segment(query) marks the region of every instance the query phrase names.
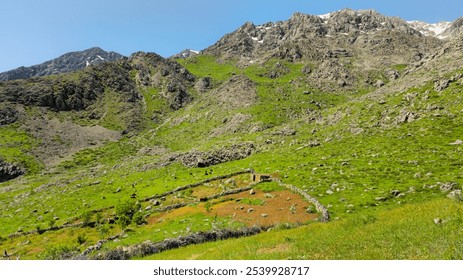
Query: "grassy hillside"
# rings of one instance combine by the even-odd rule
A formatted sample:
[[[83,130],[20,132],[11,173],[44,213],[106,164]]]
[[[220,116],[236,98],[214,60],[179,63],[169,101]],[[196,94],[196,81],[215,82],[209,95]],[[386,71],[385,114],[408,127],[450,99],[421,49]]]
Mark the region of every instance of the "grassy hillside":
[[[272,59],[263,64],[239,67],[233,61],[219,62],[213,56],[199,56],[177,61],[199,80],[209,77],[212,85],[203,91],[192,83],[176,84],[174,90],[188,92],[192,101],[173,110],[169,92],[174,80],[162,75],[160,67],[149,67],[149,81],[142,85],[143,68],[133,69],[130,76],[140,93],[140,101],[131,105],[115,92],[106,90],[87,111],[51,112],[48,118],[71,119],[82,127],[102,126],[106,129],[121,131],[131,127],[130,131],[117,139],[103,140],[96,145],[83,146],[51,167],[45,167],[32,154],[40,140],[16,124],[1,126],[0,150],[4,159],[17,161],[28,167],[28,175],[0,184],[0,249],[25,259],[71,257],[106,239],[104,244],[89,256],[94,257],[122,246],[129,246],[207,231],[229,228],[234,229],[263,224],[264,218],[280,217],[271,223],[276,228],[255,236],[193,246],[152,256],[147,258],[265,259],[461,259],[463,225],[461,221],[462,152],[463,122],[461,115],[463,108],[461,79],[454,79],[443,90],[436,90],[434,79],[411,85],[404,82],[405,89],[397,90],[388,85],[379,90],[370,86],[355,89],[335,88],[330,93],[311,86],[303,69],[312,65]],[[321,223],[306,210],[312,206],[298,196],[269,182],[256,186],[256,195],[243,190],[238,197],[225,195],[205,200],[200,199],[251,185],[248,174],[204,183],[192,189],[169,192],[177,188],[250,168],[279,178],[285,183],[299,187],[324,205],[331,214],[331,223]],[[239,143],[253,143],[251,156],[206,167],[187,167],[182,156],[193,152],[213,153]],[[460,69],[442,76],[449,78],[463,73]],[[285,214],[269,212],[273,204]],[[97,119],[88,118],[87,113],[98,115]]]

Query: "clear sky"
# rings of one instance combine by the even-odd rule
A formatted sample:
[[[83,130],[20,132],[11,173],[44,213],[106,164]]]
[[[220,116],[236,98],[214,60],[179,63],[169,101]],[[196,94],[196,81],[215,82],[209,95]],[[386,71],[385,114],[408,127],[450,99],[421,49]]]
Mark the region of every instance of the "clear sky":
[[[213,44],[225,34],[233,31],[247,21],[257,24],[288,19],[295,12],[299,12],[318,15],[346,8],[359,9],[374,9],[388,16],[399,16],[407,20],[421,20],[429,22],[452,21],[463,16],[463,0],[424,0],[420,1],[404,0],[348,0],[344,1],[322,0],[154,0],[0,0],[0,72],[19,67],[37,64],[71,51],[82,50],[97,46],[109,51],[115,51],[125,55],[138,51],[154,52],[167,57],[187,48],[201,50]]]

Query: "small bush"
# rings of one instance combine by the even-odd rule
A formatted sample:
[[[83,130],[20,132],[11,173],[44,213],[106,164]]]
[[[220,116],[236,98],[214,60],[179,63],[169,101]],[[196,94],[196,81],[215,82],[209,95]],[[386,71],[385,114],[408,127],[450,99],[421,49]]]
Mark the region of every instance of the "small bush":
[[[146,223],[146,221],[142,213],[143,212],[138,212],[134,214],[133,219],[133,223],[134,221],[137,225],[141,225]]]
[[[102,215],[99,211],[96,215],[95,220],[96,224],[100,224],[102,223],[102,219],[103,219]]]
[[[98,229],[99,233],[102,238],[106,238],[108,235],[110,231],[110,225],[106,224],[99,226]]]
[[[63,260],[71,258],[73,255],[80,252],[77,247],[66,245],[57,245],[59,246],[54,246],[48,247],[43,255],[43,258],[49,260]]]
[[[88,211],[87,211],[83,213],[82,212],[81,217],[82,221],[85,227],[86,226],[90,224],[91,216],[92,218],[92,213]]]
[[[87,238],[85,234],[82,234],[78,236],[77,239],[77,243],[80,245],[84,244],[87,240]]]
[[[116,219],[118,220],[118,224],[123,228],[127,227],[132,221],[134,216],[140,209],[141,208],[141,204],[137,201],[131,200],[133,199],[129,199],[119,203],[115,208]]]

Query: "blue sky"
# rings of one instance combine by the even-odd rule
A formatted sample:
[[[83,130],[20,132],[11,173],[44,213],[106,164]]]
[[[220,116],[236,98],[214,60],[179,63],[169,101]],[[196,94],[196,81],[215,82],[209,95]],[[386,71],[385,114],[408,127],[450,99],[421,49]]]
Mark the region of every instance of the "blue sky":
[[[247,21],[260,24],[272,21],[287,20],[295,11],[310,14],[323,14],[344,8],[363,9],[375,9],[384,14],[391,16],[399,16],[407,20],[417,19],[429,22],[452,21],[463,16],[463,0],[420,1],[402,0],[350,0],[342,1],[320,0],[221,0],[81,0],[77,1],[61,0],[2,0],[0,4],[0,72],[19,67],[40,63],[70,51],[81,50],[96,46],[126,55],[139,51],[155,52],[164,56],[170,56],[186,48],[201,50],[213,44],[225,34],[233,31]]]

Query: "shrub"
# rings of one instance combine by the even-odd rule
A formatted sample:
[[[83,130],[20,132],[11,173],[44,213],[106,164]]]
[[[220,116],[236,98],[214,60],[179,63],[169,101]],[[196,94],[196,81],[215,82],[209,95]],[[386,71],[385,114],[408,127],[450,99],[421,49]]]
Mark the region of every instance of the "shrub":
[[[138,201],[135,201],[131,199],[130,199],[119,203],[115,208],[116,219],[118,220],[118,224],[123,228],[127,227],[132,221],[133,217],[137,213],[139,209],[140,211],[141,205]]]
[[[81,218],[84,225],[85,226],[89,225],[90,224],[91,216],[92,218],[92,213],[88,211],[86,211],[81,214]]]
[[[137,212],[133,215],[133,223],[134,221],[137,225],[141,225],[146,223],[146,221],[142,213],[142,212],[139,211]]]
[[[106,224],[99,226],[98,229],[99,232],[101,237],[103,238],[107,237],[110,231],[110,225]]]
[[[85,234],[82,234],[78,236],[77,239],[77,243],[80,245],[84,244],[87,240],[87,238]]]
[[[43,258],[49,260],[62,260],[71,258],[75,253],[79,253],[80,252],[77,247],[66,245],[59,245],[57,246],[52,246],[47,248],[43,255]]]

